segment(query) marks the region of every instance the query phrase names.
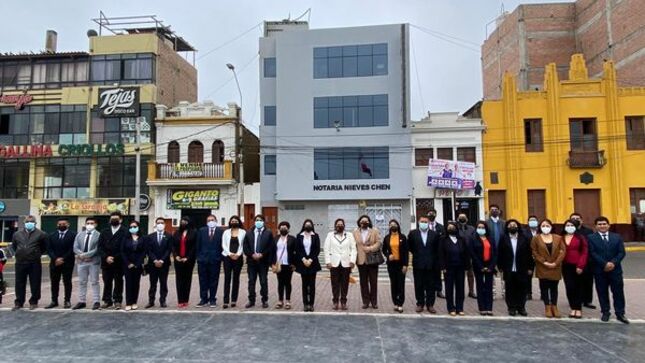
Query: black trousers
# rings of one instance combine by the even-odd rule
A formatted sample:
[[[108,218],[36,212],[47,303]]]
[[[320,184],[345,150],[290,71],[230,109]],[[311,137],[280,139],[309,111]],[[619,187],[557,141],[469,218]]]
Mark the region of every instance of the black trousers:
[[[593,300],[594,280],[593,265],[594,263],[591,258],[589,258],[586,266],[583,272],[581,282],[582,286],[581,287],[581,300],[583,304],[591,304]]]
[[[269,267],[268,264],[253,262],[247,264],[248,282],[248,301],[254,304],[256,300],[256,293],[255,289],[256,283],[259,277],[260,283],[260,289],[261,301],[264,303],[268,301],[268,271]]]
[[[493,273],[489,272],[474,271],[474,276],[476,281],[476,285],[478,308],[480,312],[485,311],[493,311],[493,285],[494,277]]]
[[[610,272],[604,272],[596,273],[595,276],[596,288],[601,308],[601,312],[608,314],[610,310],[609,289],[611,289],[614,303],[614,308],[616,315],[625,315],[625,306],[624,285],[622,272],[616,272],[615,270]]]
[[[463,306],[465,295],[464,289],[465,277],[466,272],[463,267],[448,267],[444,275],[446,288],[446,293],[445,291],[448,312],[463,312]]]
[[[281,271],[277,274],[278,288],[278,299],[281,303],[285,299],[290,302],[292,287],[292,283],[291,283],[293,272],[290,265],[281,265]]]
[[[41,296],[42,266],[41,261],[37,262],[20,262],[15,264],[15,295],[16,293],[15,305],[20,306],[24,305],[26,297],[26,288],[27,280],[29,280],[31,296],[28,302],[33,305],[37,304]]]
[[[432,283],[434,287],[436,293],[443,291],[442,275],[441,271],[437,268],[433,268],[431,271],[432,279]]]
[[[562,272],[565,285],[567,298],[571,309],[574,310],[581,310],[583,301],[582,300],[583,291],[584,287],[584,279],[583,274],[579,275],[576,272],[576,265],[572,264],[564,263],[562,267]]]
[[[160,293],[159,299],[160,303],[165,303],[168,293],[168,285],[167,283],[169,271],[169,266],[164,263],[164,264],[160,269],[151,264],[148,267],[149,276],[150,280],[150,285],[148,293],[149,301],[150,303],[154,303],[156,295],[157,289],[157,284],[159,284]]]
[[[50,270],[51,288],[51,302],[58,302],[59,293],[60,287],[60,281],[62,277],[64,289],[64,301],[68,303],[71,299],[72,289],[72,278],[74,267],[74,260],[69,261],[65,261],[62,265],[58,266],[52,261],[49,266]]]
[[[335,304],[341,303],[342,304],[346,304],[349,284],[349,279],[351,272],[351,268],[346,268],[341,265],[337,267],[332,267],[330,270],[332,290],[332,302]]]
[[[302,289],[303,305],[306,306],[314,306],[315,298],[316,272],[309,274],[301,274],[302,285]]]
[[[115,303],[122,303],[123,299],[124,279],[124,273],[122,264],[115,261],[114,263],[110,265],[102,266],[102,277],[104,285],[103,302],[110,304]]]
[[[379,265],[369,265],[365,264],[363,265],[358,265],[361,293],[362,301],[364,305],[370,304],[371,302],[372,306],[377,306],[377,300],[378,294],[377,290],[378,282],[378,273]]]
[[[224,304],[228,304],[230,302],[237,303],[239,293],[240,277],[241,272],[243,265],[243,258],[240,256],[237,260],[233,260],[229,257],[225,257],[223,261],[224,269]]]
[[[545,305],[557,305],[558,295],[558,287],[559,281],[550,280],[544,279],[539,279],[540,292],[541,298]]]
[[[527,291],[530,287],[532,278],[529,275],[516,272],[508,272],[504,271],[505,287],[505,300],[509,311],[524,311],[525,309],[527,297]]]
[[[124,271],[125,279],[125,297],[126,305],[130,306],[137,304],[138,299],[140,290],[140,282],[142,274],[142,267],[129,268],[125,267],[125,273]]]
[[[215,260],[217,261],[203,262],[198,263],[198,271],[200,290],[200,302],[213,304],[216,304],[216,297],[220,274],[221,264],[221,260]]]
[[[403,306],[405,301],[405,275],[402,270],[403,266],[400,261],[389,261],[387,265],[387,269],[390,281],[391,293],[392,301],[395,306]]]
[[[193,274],[195,263],[194,261],[189,261],[185,262],[174,262],[175,272],[176,276],[175,277],[176,287],[178,299],[178,304],[187,303],[189,302],[190,293],[191,289]]]
[[[436,290],[436,274],[437,270],[431,269],[427,269],[413,268],[413,274],[415,294],[416,301],[416,305],[421,307],[425,306],[430,307],[434,306],[436,297],[436,292],[441,290]],[[439,282],[441,279],[440,274],[439,276]]]

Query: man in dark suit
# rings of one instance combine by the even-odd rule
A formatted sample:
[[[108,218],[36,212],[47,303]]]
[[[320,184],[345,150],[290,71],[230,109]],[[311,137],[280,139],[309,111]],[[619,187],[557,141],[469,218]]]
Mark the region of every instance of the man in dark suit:
[[[533,273],[534,265],[531,248],[530,241],[526,234],[520,231],[520,224],[517,220],[511,219],[505,225],[505,233],[500,240],[497,264],[498,264],[499,270],[503,272],[503,277],[505,281],[505,298],[509,315],[516,316],[518,313],[523,316],[528,316],[525,307],[527,296],[526,292],[530,284],[530,280]]]
[[[44,309],[50,309],[58,306],[58,300],[61,276],[62,277],[64,288],[64,303],[63,307],[66,309],[71,308],[72,278],[75,257],[73,249],[76,233],[69,230],[69,219],[62,217],[57,220],[57,231],[50,234],[48,238],[47,250],[50,260],[51,298],[51,303]]]
[[[122,214],[117,211],[110,214],[110,227],[103,230],[100,234],[99,247],[98,251],[101,258],[101,267],[104,286],[102,309],[106,309],[113,306],[117,310],[121,308],[123,299],[124,278],[124,274],[121,251],[122,246],[129,233],[125,226],[122,225]]]
[[[207,218],[207,226],[202,227],[198,232],[197,237],[196,255],[197,259],[200,290],[200,300],[196,307],[205,307],[208,303],[213,309],[216,305],[216,295],[219,279],[221,265],[222,251],[222,240],[223,230],[217,227],[216,217],[210,214]]]
[[[458,230],[459,236],[463,238],[468,245],[470,245],[473,238],[475,238],[475,229],[472,225],[468,224],[469,221],[466,212],[460,212],[457,217],[458,226]],[[466,271],[468,287],[468,296],[471,298],[476,298],[475,289],[474,273],[472,267]],[[494,246],[497,248],[497,245]]]
[[[439,235],[433,231],[429,229],[429,217],[421,216],[418,221],[418,228],[409,232],[408,237],[408,242],[410,251],[413,257],[413,273],[416,303],[416,312],[421,313],[426,308],[430,313],[435,314],[436,310],[434,307],[436,292],[436,274],[438,270],[437,261],[437,243]]]
[[[248,302],[245,307],[248,308],[255,306],[256,296],[256,282],[259,276],[260,284],[260,292],[263,308],[268,308],[268,284],[267,277],[271,256],[275,247],[274,239],[271,230],[265,227],[265,219],[263,215],[256,215],[254,225],[246,234],[243,245],[243,251],[247,258],[248,286]]]
[[[36,227],[36,221],[35,217],[30,215],[25,218],[24,226],[24,230],[20,230],[13,234],[10,250],[15,259],[15,304],[12,310],[21,310],[25,302],[27,279],[29,281],[31,296],[29,300],[30,310],[36,309],[41,295],[42,268],[41,255],[46,252],[47,239],[48,237],[46,233]]]
[[[167,283],[169,270],[171,262],[170,259],[173,243],[173,236],[165,231],[165,221],[162,217],[155,220],[155,231],[146,237],[146,251],[148,258],[148,264],[147,269],[149,274],[150,284],[148,293],[149,297],[149,302],[145,307],[146,309],[154,307],[157,288],[157,284],[159,284],[160,295],[159,297],[160,307],[167,308],[166,300],[168,292],[168,287]]]
[[[529,215],[526,226],[521,230],[527,240],[531,242],[534,236],[540,234],[539,227],[539,218],[535,215]],[[532,300],[532,286],[533,280],[531,276],[528,281],[527,290],[527,300]]]
[[[593,297],[594,264],[593,259],[588,259],[585,267],[581,276],[582,287],[581,289],[583,306],[590,309],[596,309],[596,306],[592,305]],[[576,233],[580,234],[587,239],[594,233],[593,230],[584,225],[582,217],[579,213],[575,212],[569,216],[576,228]]]
[[[437,211],[433,206],[428,212],[429,226],[429,230],[433,231],[438,236],[444,235],[444,226],[440,223],[436,221]],[[434,287],[436,292],[436,296],[440,298],[446,298],[442,291],[443,290],[442,285],[441,272],[437,266],[433,270],[433,277]]]
[[[594,262],[594,274],[597,292],[600,303],[602,316],[601,321],[608,322],[610,315],[609,289],[611,288],[614,304],[614,309],[617,319],[625,324],[629,324],[628,320],[625,316],[625,299],[624,295],[622,267],[621,262],[625,256],[625,251],[624,242],[621,236],[617,233],[609,232],[610,225],[609,220],[602,216],[595,219],[595,225],[597,232],[589,236],[588,241],[589,253]]]

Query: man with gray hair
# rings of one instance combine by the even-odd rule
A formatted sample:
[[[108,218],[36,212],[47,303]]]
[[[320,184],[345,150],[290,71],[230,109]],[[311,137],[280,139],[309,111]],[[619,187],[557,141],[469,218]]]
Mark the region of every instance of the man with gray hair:
[[[27,278],[29,280],[31,295],[29,300],[30,310],[37,308],[38,302],[41,296],[41,288],[42,272],[41,255],[46,252],[47,242],[48,235],[36,227],[36,221],[35,217],[30,215],[25,218],[24,229],[14,233],[9,250],[10,254],[14,256],[15,260],[15,291],[16,297],[13,311],[21,309],[25,303]]]
[[[95,218],[91,217],[86,218],[85,231],[78,233],[76,236],[73,249],[77,259],[77,271],[79,279],[79,301],[71,310],[85,309],[86,305],[87,284],[89,280],[91,286],[93,298],[93,303],[92,310],[98,310],[100,306],[100,291],[99,280],[100,258],[98,252],[99,238],[100,234],[96,229],[97,222]]]

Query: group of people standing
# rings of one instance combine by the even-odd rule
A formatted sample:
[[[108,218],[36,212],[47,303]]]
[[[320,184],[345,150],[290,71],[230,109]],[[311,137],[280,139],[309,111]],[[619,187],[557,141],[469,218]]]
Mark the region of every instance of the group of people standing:
[[[122,309],[125,282],[125,310],[137,310],[141,276],[149,275],[150,283],[146,308],[154,307],[159,286],[159,307],[167,307],[169,268],[174,263],[179,309],[188,307],[193,272],[196,264],[199,278],[199,300],[197,307],[216,307],[220,268],[224,268],[223,309],[237,307],[241,272],[246,259],[248,278],[248,298],[245,308],[254,307],[257,299],[256,286],[259,278],[261,307],[269,308],[268,272],[276,274],[278,300],[275,309],[291,309],[292,276],[295,271],[301,276],[304,311],[314,311],[317,273],[322,269],[319,254],[323,248],[325,267],[330,271],[333,310],[347,310],[347,298],[351,272],[356,266],[359,274],[362,309],[378,308],[378,270],[386,262],[394,311],[402,312],[405,301],[405,281],[411,255],[417,314],[426,310],[435,315],[435,297],[444,297],[450,316],[464,315],[465,284],[468,280],[468,296],[477,299],[480,315],[492,315],[496,275],[501,275],[501,286],[509,314],[527,316],[526,301],[531,298],[532,275],[537,276],[546,317],[561,317],[557,306],[559,281],[564,278],[572,318],[582,318],[582,305],[593,309],[591,287],[595,278],[603,321],[609,320],[609,288],[613,293],[615,314],[619,321],[626,323],[621,262],[625,255],[624,244],[620,235],[610,232],[608,218],[600,217],[595,220],[596,233],[585,227],[579,214],[575,213],[565,222],[562,233],[554,233],[552,221],[530,216],[525,227],[516,219],[501,220],[499,206],[491,205],[489,219],[469,225],[465,212],[443,225],[437,222],[435,209],[418,219],[417,228],[404,235],[397,220],[390,220],[388,234],[383,237],[366,214],[358,218],[356,228],[348,233],[343,219],[336,219],[333,230],[323,239],[316,233],[313,220],[306,219],[298,233],[292,235],[290,222],[279,222],[276,236],[266,225],[264,216],[257,214],[250,229],[245,230],[238,216],[229,217],[228,228],[219,227],[215,215],[208,216],[206,226],[196,230],[189,217],[182,217],[178,231],[167,233],[164,218],[156,218],[153,234],[142,234],[138,220],[124,226],[122,214],[115,212],[110,215],[110,227],[100,232],[96,230],[97,219],[87,217],[84,230],[77,234],[69,229],[69,220],[59,218],[57,231],[49,235],[38,229],[34,216],[26,217],[24,230],[15,233],[9,250],[16,260],[16,297],[14,309],[21,309],[25,302],[27,279],[31,288],[30,309],[36,308],[40,297],[41,255],[46,252],[50,258],[51,292],[52,301],[46,308],[58,307],[60,279],[64,287],[64,308],[82,309],[87,307],[87,286],[89,281],[92,293],[92,309]],[[75,265],[79,279],[78,304],[71,306],[72,274]],[[103,296],[99,295],[99,272],[104,280]]]

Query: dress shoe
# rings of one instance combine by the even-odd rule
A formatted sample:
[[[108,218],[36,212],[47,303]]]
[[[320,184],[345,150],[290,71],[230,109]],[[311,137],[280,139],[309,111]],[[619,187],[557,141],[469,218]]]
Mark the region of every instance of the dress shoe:
[[[120,303],[115,303],[114,305],[114,309],[116,310],[120,310],[122,308],[122,304]]]
[[[630,324],[629,320],[623,315],[616,315],[618,321],[619,321],[625,324]]]
[[[400,305],[397,309],[397,310],[399,313],[403,313],[403,309]]]
[[[167,306],[168,306],[166,302],[161,302],[160,305],[161,308],[167,308]]]
[[[207,304],[207,302],[205,301],[200,301],[196,306],[197,308],[201,308],[206,306]]]
[[[334,303],[333,306],[333,310],[337,310],[335,311],[339,310],[339,305],[338,303]]]
[[[149,302],[145,307],[145,309],[149,309],[155,306],[156,305],[152,302]]]
[[[138,309],[138,305],[137,304],[133,304],[132,306],[132,310],[137,310]]]
[[[130,305],[126,305],[125,310],[126,311],[131,311],[132,307]]]
[[[457,315],[461,316],[465,316],[465,313],[462,311],[461,311],[457,313],[459,314]]]
[[[610,318],[610,314],[606,313],[603,313],[601,317],[601,321],[606,322],[608,322]]]
[[[236,306],[236,302],[232,302],[230,306],[232,307],[230,308],[235,308]]]
[[[263,309],[267,309],[269,306],[270,305],[266,302],[262,302],[262,307]]]
[[[415,312],[419,313],[423,312],[424,308],[423,306],[417,306],[415,310]]]
[[[36,304],[30,304],[29,309],[30,310],[34,310],[39,306]]]
[[[520,312],[519,313],[520,315],[525,317],[529,315],[528,314],[526,310],[527,309],[522,309],[518,311]]]
[[[16,305],[11,309],[13,311],[17,311],[23,308],[22,307],[21,305]]]
[[[427,308],[428,312],[432,314],[436,314],[437,313],[436,309],[432,306],[428,306]]]
[[[585,303],[582,305],[586,308],[591,309],[595,309],[598,308],[594,305],[590,303]]]
[[[66,309],[72,308],[71,307],[71,302],[69,301],[65,301],[64,304],[63,308]]]
[[[545,317],[548,318],[552,318],[553,316],[553,311],[551,307],[551,305],[545,305]]]
[[[80,302],[76,304],[72,309],[73,310],[85,309],[86,307],[86,303]]]
[[[455,316],[457,315],[455,311],[451,311],[450,313],[449,311],[449,315],[454,317]]]
[[[45,309],[50,309],[58,307],[58,303],[56,302],[51,302],[50,304],[45,307]]]
[[[216,302],[211,302],[210,304],[209,302],[209,307],[212,308],[216,308]]]
[[[112,307],[114,305],[111,303],[107,303],[107,302],[100,305],[101,310],[102,309],[107,309]]]
[[[477,295],[473,292],[469,292],[468,295],[468,297],[475,299],[477,298]]]
[[[552,309],[552,313],[554,318],[561,318],[561,315],[558,309],[557,305],[551,305]]]
[[[363,309],[367,309],[369,306],[369,304],[364,304],[360,307]]]
[[[310,306],[309,308],[309,312],[314,312],[314,306]]]
[[[437,297],[440,298],[445,299],[445,295],[444,293],[440,291],[441,292],[437,292]]]
[[[245,306],[246,309],[253,308],[255,305],[255,303],[253,302],[248,302]]]
[[[517,315],[517,311],[515,310],[509,310],[508,312],[509,316],[515,316]]]
[[[348,308],[346,304],[341,304],[341,310],[345,310],[344,311],[348,310]]]
[[[229,305],[226,303],[224,303],[222,307],[224,308],[222,309],[228,309]]]
[[[374,304],[372,306],[373,309],[378,309],[378,305]]]
[[[100,305],[99,302],[95,302],[93,305],[92,310],[98,310],[100,309]]]

